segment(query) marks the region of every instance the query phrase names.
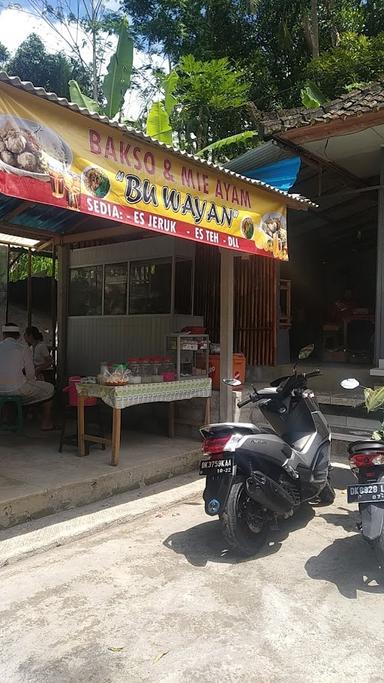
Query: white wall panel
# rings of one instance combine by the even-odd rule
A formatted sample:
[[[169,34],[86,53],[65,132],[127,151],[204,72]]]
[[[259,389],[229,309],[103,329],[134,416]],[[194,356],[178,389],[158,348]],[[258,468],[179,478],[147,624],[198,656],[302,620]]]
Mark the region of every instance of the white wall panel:
[[[124,362],[130,357],[161,354],[165,354],[165,334],[177,331],[188,325],[203,325],[203,318],[196,316],[145,315],[141,316],[68,317],[68,374],[93,375],[97,374],[101,361]]]

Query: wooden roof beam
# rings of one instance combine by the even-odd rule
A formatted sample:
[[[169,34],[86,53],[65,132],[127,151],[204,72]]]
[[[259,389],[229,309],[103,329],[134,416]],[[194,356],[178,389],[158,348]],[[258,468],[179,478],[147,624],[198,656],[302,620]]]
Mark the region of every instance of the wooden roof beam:
[[[52,238],[51,240],[47,241],[40,242],[37,246],[36,244],[35,250],[38,252],[45,251],[50,247],[52,246],[53,242]]]
[[[36,230],[27,226],[16,225],[0,219],[0,232],[11,235],[20,237],[24,237],[37,240],[37,241],[46,240],[50,237],[52,238],[55,237],[55,233],[48,231]]]
[[[134,227],[124,224],[119,224],[115,227],[104,228],[100,230],[94,230],[81,233],[65,234],[67,235],[56,236],[55,242],[62,245],[83,242],[106,239],[108,239],[112,237],[121,236],[122,239],[130,234],[128,229],[131,227],[136,231]]]
[[[295,127],[280,131],[277,135],[283,135],[285,139],[293,140],[297,143],[301,143],[348,134],[359,132],[363,130],[384,124],[384,109],[377,110],[379,111],[364,112],[358,115],[350,116],[346,118],[338,118],[329,119],[323,122],[309,124],[295,128]]]
[[[325,160],[290,140],[277,136],[273,138],[280,146],[284,147],[304,159],[308,164],[332,171],[341,177],[347,185],[354,187],[363,188],[368,187],[364,181],[348,171],[344,169],[334,162],[332,162]]]

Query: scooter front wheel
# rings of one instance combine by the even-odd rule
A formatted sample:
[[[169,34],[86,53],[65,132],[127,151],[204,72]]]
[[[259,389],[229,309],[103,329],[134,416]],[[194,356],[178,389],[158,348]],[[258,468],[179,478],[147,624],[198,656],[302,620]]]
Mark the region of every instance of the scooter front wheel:
[[[318,499],[320,504],[325,506],[330,505],[332,505],[335,499],[335,490],[329,480],[328,480],[324,487],[319,494]]]
[[[220,516],[224,535],[231,548],[246,556],[252,556],[257,554],[265,543],[267,532],[267,523],[264,511],[259,505],[248,496],[244,480],[235,483],[232,487],[228,497],[226,508]]]

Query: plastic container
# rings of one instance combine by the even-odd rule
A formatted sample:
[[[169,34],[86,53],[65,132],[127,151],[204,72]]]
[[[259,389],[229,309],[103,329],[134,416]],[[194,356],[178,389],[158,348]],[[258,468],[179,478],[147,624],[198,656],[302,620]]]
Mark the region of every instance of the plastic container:
[[[163,373],[174,372],[175,370],[175,365],[171,357],[164,357],[163,364]]]
[[[141,359],[141,375],[144,381],[145,381],[147,377],[148,379],[152,376],[153,372],[153,365],[151,360],[149,357],[145,357]]]
[[[78,396],[76,386],[77,383],[80,383],[82,378],[79,376],[71,376],[68,380],[68,386],[63,389],[63,392],[68,394],[68,405],[72,407],[78,407]],[[94,406],[97,402],[97,398],[90,397],[84,400],[84,405],[89,407],[90,406]]]
[[[154,355],[151,359],[152,367],[152,372],[155,376],[159,375],[161,366],[161,361],[162,361],[161,357],[155,356]]]
[[[214,355],[209,355],[209,375],[212,380],[212,388],[216,390],[220,390],[220,355]],[[244,355],[236,353],[238,354],[233,354],[233,373],[232,378],[239,379],[242,384],[245,384],[246,359]]]
[[[205,327],[197,326],[186,326],[180,331],[183,333],[195,335],[204,334],[206,333],[206,329]]]
[[[165,382],[169,382],[176,381],[176,372],[172,371],[174,372],[167,372],[163,373],[163,381]]]
[[[141,363],[139,359],[137,358],[132,358],[128,360],[128,368],[131,372],[134,377],[137,376],[141,376]]]

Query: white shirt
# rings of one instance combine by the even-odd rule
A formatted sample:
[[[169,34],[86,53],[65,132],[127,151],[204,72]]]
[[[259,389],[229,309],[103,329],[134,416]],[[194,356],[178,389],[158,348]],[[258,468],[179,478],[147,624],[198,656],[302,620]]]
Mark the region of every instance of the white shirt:
[[[28,347],[18,340],[9,337],[0,342],[0,394],[16,393],[26,382],[35,380],[35,372],[31,350]],[[25,370],[25,375],[22,371]]]
[[[32,346],[33,352],[33,361],[35,367],[42,365],[50,358],[50,354],[48,349],[46,345],[43,341],[39,341],[34,348]]]

